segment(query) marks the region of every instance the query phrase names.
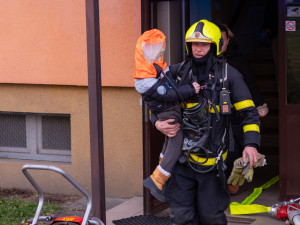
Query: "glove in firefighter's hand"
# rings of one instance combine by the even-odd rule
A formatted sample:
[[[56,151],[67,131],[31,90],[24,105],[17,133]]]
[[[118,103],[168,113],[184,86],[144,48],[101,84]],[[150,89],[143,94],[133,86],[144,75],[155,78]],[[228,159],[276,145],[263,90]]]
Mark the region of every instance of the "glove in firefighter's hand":
[[[245,163],[242,158],[242,157],[235,160],[234,164],[234,168],[242,169],[242,176],[249,182],[251,182],[253,180],[254,170],[253,168],[261,167],[265,165],[266,165],[266,163],[265,156],[261,154],[258,154],[258,161],[254,164],[252,168],[249,168],[249,159],[247,156]]]
[[[244,183],[245,179],[243,175],[242,176],[243,169],[241,168],[236,168],[234,166],[230,176],[229,177],[227,183],[234,186],[234,185],[239,184],[239,186],[242,186]]]
[[[253,176],[254,172],[253,167],[251,168],[249,168],[249,163],[247,163],[246,167],[244,167],[242,174],[247,181],[247,182],[251,182],[253,180]]]

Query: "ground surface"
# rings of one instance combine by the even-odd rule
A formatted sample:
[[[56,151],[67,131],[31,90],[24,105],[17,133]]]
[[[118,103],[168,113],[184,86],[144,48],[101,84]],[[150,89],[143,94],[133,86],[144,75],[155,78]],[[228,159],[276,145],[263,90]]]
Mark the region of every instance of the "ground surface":
[[[63,207],[63,209],[58,211],[59,212],[55,212],[56,217],[69,216],[74,215],[79,216],[83,216],[84,212],[85,211],[81,208],[76,208],[76,205],[74,206],[74,203],[78,201],[78,200],[82,198],[82,196],[74,195],[56,194],[52,194],[44,193],[44,202],[47,202],[53,204],[59,205]],[[29,190],[25,190],[13,188],[9,188],[3,189],[0,188],[0,198],[9,199],[7,198],[18,197],[16,198],[27,200],[25,201],[36,202],[38,206],[38,194]],[[69,207],[71,204],[73,207]],[[31,216],[34,217],[34,214]]]

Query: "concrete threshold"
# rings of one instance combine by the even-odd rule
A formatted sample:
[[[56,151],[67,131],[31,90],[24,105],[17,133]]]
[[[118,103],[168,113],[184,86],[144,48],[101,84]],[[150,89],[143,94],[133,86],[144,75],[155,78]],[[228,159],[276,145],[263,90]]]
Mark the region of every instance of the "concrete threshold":
[[[118,205],[106,211],[106,225],[113,225],[113,220],[118,220],[135,216],[143,215],[143,197],[134,197],[130,199],[129,199]]]

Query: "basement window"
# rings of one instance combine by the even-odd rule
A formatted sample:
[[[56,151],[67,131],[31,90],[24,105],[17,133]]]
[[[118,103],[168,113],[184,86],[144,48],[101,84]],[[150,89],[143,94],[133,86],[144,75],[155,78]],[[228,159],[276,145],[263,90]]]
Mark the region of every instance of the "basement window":
[[[71,162],[71,134],[70,115],[45,114],[17,113],[0,112],[0,158],[30,159],[31,160],[55,161],[66,162]]]

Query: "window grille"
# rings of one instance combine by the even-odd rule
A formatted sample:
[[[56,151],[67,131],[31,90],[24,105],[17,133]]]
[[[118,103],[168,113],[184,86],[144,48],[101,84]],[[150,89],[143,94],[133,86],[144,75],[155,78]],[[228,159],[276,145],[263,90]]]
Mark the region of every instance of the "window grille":
[[[26,148],[26,123],[25,116],[23,115],[10,115],[0,114],[0,146],[7,147],[13,147]]]
[[[27,159],[51,161],[71,162],[71,130],[70,115],[57,115],[49,114],[45,115],[25,113],[10,113],[0,112],[0,158],[8,158]]]

